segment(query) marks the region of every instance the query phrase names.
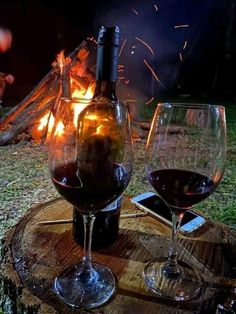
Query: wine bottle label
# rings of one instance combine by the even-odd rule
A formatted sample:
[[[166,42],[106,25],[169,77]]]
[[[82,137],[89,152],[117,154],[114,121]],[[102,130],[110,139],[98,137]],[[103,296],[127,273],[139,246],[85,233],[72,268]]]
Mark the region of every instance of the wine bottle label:
[[[121,207],[122,197],[121,195],[120,197],[119,197],[113,202],[107,206],[102,210],[102,212],[111,211],[117,209]]]

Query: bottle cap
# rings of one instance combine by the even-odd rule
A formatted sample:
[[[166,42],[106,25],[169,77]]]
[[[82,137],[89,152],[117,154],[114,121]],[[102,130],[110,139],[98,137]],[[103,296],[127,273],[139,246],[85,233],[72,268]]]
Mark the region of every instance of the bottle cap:
[[[120,31],[118,26],[106,27],[102,26],[99,31],[98,40],[98,45],[110,44],[114,45],[119,46],[119,43]]]

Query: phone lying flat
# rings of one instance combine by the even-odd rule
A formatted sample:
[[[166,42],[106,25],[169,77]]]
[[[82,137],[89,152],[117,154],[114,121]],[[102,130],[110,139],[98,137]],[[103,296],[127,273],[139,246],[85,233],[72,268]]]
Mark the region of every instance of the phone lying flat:
[[[152,192],[146,192],[132,198],[131,200],[137,207],[146,212],[155,218],[162,222],[171,227],[172,223],[171,222],[171,214],[170,210],[164,202],[159,196]],[[180,228],[180,232],[185,235],[188,235],[195,231],[206,223],[206,219],[196,213],[192,212],[191,210],[186,211],[182,220]]]

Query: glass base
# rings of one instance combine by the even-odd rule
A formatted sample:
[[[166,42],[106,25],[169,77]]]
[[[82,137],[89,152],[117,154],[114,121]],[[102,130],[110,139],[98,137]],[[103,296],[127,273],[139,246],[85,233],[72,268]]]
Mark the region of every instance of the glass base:
[[[144,279],[149,288],[155,293],[164,298],[177,301],[182,301],[189,300],[193,298],[198,295],[201,289],[203,283],[201,278],[199,274],[190,266],[182,261],[178,262],[181,270],[181,274],[175,278],[167,278],[163,273],[163,269],[166,264],[167,258],[154,259],[147,263],[144,269]]]
[[[82,268],[82,263],[79,264],[67,269],[58,276],[55,280],[54,285],[54,289],[62,301],[71,306],[89,309],[95,308],[100,306],[107,302],[114,294],[116,289],[116,281],[114,276],[110,269],[100,264],[94,263],[92,265],[93,269],[92,276],[80,275],[80,271]]]

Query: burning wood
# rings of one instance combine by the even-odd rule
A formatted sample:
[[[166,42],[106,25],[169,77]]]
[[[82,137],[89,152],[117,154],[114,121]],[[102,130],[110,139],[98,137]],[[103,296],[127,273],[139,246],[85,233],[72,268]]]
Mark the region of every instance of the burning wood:
[[[54,129],[58,136],[62,136],[64,131],[64,125],[62,121],[55,122],[55,112],[61,97],[71,97],[75,99],[82,99],[87,100],[92,98],[95,90],[95,54],[93,59],[90,54],[96,44],[94,38],[89,38],[83,42],[66,58],[63,52],[59,53],[56,60],[52,65],[52,69],[39,83],[31,92],[28,96],[23,99],[18,105],[7,113],[4,117],[0,119],[0,145],[5,145],[19,140],[21,134],[26,132],[32,139],[43,142],[48,141]],[[144,134],[139,124],[137,117],[137,113],[133,112],[131,107],[132,124],[133,134],[134,138],[143,138]],[[87,106],[88,102],[84,101],[76,101],[73,103],[74,117],[73,121],[75,129],[77,126],[77,122],[80,112]],[[120,64],[118,71],[120,74],[118,83],[121,79],[125,80],[125,84],[129,84],[129,80],[124,76],[124,65]],[[157,81],[162,84],[154,71],[148,63],[144,60],[145,64]],[[136,40],[140,41],[153,54],[152,48],[148,46],[146,42],[137,37]],[[120,51],[120,56],[127,40],[125,38]],[[132,107],[132,99],[126,102]],[[152,101],[152,97],[148,103]]]
[[[0,133],[0,145],[4,145],[9,143],[16,139],[18,135],[24,132],[31,132],[32,137],[35,139],[45,141],[50,134],[54,125],[54,114],[55,108],[61,96],[81,98],[82,97],[88,99],[93,96],[95,85],[95,80],[93,72],[88,68],[87,61],[90,50],[90,45],[91,41],[84,41],[66,58],[62,52],[58,55],[57,60],[53,63],[51,71],[47,74],[27,97],[20,102],[17,106],[7,113],[4,117],[0,119],[0,130],[5,132]],[[77,124],[77,119],[79,114],[84,107],[84,104],[81,104],[81,108],[78,103],[75,107],[74,120]],[[59,135],[63,130],[63,125],[59,123],[56,127],[56,131]]]

